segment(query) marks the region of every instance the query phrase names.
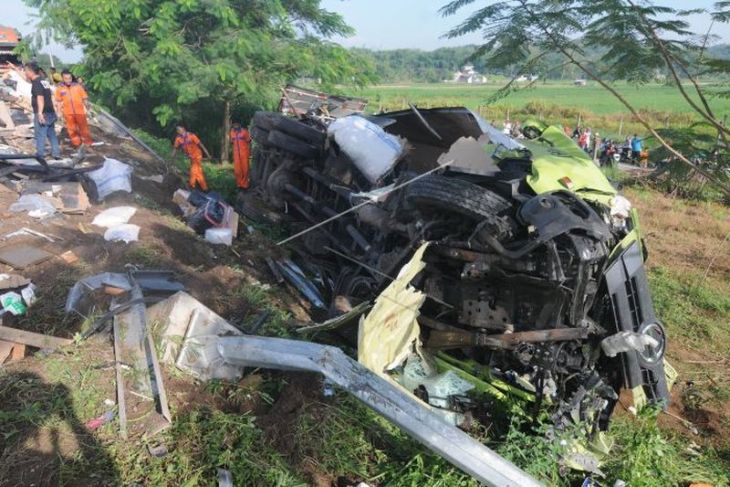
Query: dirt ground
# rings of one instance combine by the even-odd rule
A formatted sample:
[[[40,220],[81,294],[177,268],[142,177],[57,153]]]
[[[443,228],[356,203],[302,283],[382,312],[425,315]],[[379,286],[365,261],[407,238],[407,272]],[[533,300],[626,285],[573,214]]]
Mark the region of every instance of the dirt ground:
[[[129,140],[106,136],[95,130],[95,138],[105,140],[105,145],[92,149],[85,162],[96,163],[108,156],[135,166],[132,194],[118,193],[97,204],[81,215],[58,214],[44,220],[36,220],[23,213],[11,213],[6,209],[19,195],[3,186],[0,192],[0,237],[25,227],[50,236],[54,243],[35,236],[13,237],[0,242],[0,247],[24,243],[40,248],[52,254],[52,258],[21,271],[0,263],[0,273],[18,273],[30,279],[37,287],[38,302],[22,317],[4,317],[3,325],[65,338],[73,338],[88,325],[83,316],[65,316],[63,308],[69,288],[80,278],[104,272],[125,272],[129,267],[172,270],[190,293],[234,325],[243,325],[259,315],[262,304],[256,296],[275,286],[264,259],[279,253],[262,234],[243,231],[232,247],[210,245],[183,222],[179,208],[171,200],[173,192],[184,185],[179,177]],[[112,342],[105,333],[80,345],[70,358],[56,352],[47,359],[31,356],[39,351],[29,348],[26,359],[6,365],[0,372],[0,424],[3,411],[13,411],[24,400],[40,405],[48,400],[63,403],[63,410],[71,410],[70,392],[54,377],[48,377],[49,363],[59,374],[82,373],[93,369],[93,384],[88,384],[97,397],[115,398]],[[60,459],[97,455],[105,449],[98,447],[94,433],[87,431],[83,423],[101,411],[99,403],[88,407],[89,417],[68,416],[43,426],[27,423],[24,431],[6,431],[0,438],[0,485],[58,485]],[[167,394],[179,411],[208,405],[211,409],[255,411],[256,404],[225,405],[189,378],[167,373]],[[139,241],[130,244],[106,242],[103,237],[104,229],[90,224],[98,213],[115,206],[134,206],[138,210],[129,222],[141,226]],[[307,320],[306,310],[284,289],[275,289],[266,296],[283,309],[291,309],[295,318]],[[9,437],[28,438],[11,448],[4,440]],[[163,183],[159,184],[141,177],[164,174]],[[60,256],[70,250],[77,260],[70,264]],[[82,485],[96,485],[95,474],[91,471]]]
[[[647,266],[651,276],[659,275],[676,280],[689,288],[687,295],[679,294],[679,298],[673,296],[672,309],[681,309],[697,298],[692,290],[709,289],[726,300],[730,293],[730,211],[726,206],[714,203],[690,202],[634,186],[626,191],[627,196],[639,210],[640,219],[648,250]],[[727,327],[728,310],[701,309],[697,315],[689,314],[685,319],[659,315],[669,327],[668,360],[680,373],[674,389],[668,415],[660,415],[660,424],[676,431],[689,440],[716,446],[727,451],[730,447],[730,382],[728,367],[730,363],[730,331]],[[703,318],[716,324],[709,337],[695,330],[701,326]]]

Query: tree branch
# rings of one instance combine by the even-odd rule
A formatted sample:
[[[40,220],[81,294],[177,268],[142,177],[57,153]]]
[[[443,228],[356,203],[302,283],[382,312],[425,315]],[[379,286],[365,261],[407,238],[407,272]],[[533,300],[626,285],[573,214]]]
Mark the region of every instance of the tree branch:
[[[697,82],[679,60],[674,57],[667,49],[665,44],[659,37],[644,14],[636,5],[632,0],[627,0],[627,2],[637,13],[648,35],[652,42],[659,50],[679,90],[683,97],[692,108],[722,133],[730,134],[727,128],[722,125],[715,117]],[[698,106],[685,90],[681,80],[678,75],[674,66],[675,62],[682,67],[698,94],[703,105],[704,109]]]
[[[565,45],[557,40],[553,32],[544,26],[539,16],[535,15],[527,3],[527,0],[519,0],[520,4],[529,15],[533,21],[550,40],[553,48],[559,51],[584,73],[608,91],[624,105],[629,110],[639,123],[645,127],[656,139],[657,141],[679,160],[720,187],[728,195],[730,195],[730,186],[719,180],[715,176],[694,164],[686,157],[671,146],[618,91],[607,83],[579,61],[567,50]]]

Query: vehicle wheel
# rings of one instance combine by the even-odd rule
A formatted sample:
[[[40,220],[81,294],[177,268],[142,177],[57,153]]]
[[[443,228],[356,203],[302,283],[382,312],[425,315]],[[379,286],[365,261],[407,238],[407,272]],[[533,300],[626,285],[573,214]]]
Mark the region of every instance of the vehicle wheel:
[[[269,145],[273,146],[305,159],[314,159],[320,152],[320,148],[314,145],[305,142],[297,138],[279,131],[275,130],[270,132],[267,140]]]
[[[292,172],[282,166],[274,170],[268,178],[266,182],[265,194],[268,201],[274,206],[278,208],[284,208],[286,205],[286,194],[285,185],[294,183]]]
[[[274,122],[274,127],[278,130],[286,134],[290,135],[316,146],[321,146],[324,142],[327,134],[315,128],[294,119],[286,117],[283,117]]]
[[[286,117],[278,113],[272,112],[259,111],[254,114],[252,121],[252,125],[266,131],[272,131],[275,127],[275,123],[281,119]]]
[[[251,129],[251,136],[254,142],[258,143],[256,144],[266,145],[270,131],[262,128],[258,126],[253,126]]]
[[[487,189],[463,180],[436,175],[429,175],[410,183],[405,189],[405,201],[418,209],[439,210],[456,213],[478,221],[489,221],[488,225],[498,240],[510,234],[513,227],[508,219],[499,215],[511,207],[510,202],[504,198]]]

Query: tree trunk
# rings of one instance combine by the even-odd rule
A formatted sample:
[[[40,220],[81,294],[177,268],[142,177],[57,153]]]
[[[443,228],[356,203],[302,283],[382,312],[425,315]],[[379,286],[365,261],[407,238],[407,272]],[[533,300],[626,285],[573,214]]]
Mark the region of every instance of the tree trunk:
[[[230,162],[230,143],[229,136],[231,128],[231,107],[229,101],[224,101],[224,117],[222,126],[221,149],[221,162],[226,163]]]

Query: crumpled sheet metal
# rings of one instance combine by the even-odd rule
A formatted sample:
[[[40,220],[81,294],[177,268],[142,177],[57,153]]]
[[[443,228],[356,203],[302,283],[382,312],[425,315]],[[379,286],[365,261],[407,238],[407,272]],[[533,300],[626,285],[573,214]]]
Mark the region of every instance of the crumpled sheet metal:
[[[131,290],[132,286],[126,274],[106,272],[93,276],[87,277],[76,282],[68,294],[65,309],[66,313],[77,310],[77,306],[83,297],[87,292],[99,289],[105,286],[113,287],[127,291]]]
[[[242,333],[196,299],[184,292],[179,292],[147,309],[147,319],[155,337],[159,338],[162,348],[161,361],[174,364],[180,369],[203,381],[214,379],[237,380],[242,376],[242,368],[225,364],[217,348],[218,337],[229,335],[241,335]]]
[[[420,331],[417,319],[420,314],[420,309],[427,296],[422,292],[413,288],[410,284],[417,274],[424,269],[423,256],[429,244],[425,242],[414,254],[410,261],[402,268],[397,277],[377,298],[372,310],[365,317],[361,318],[358,336],[358,361],[367,368],[386,378],[386,372],[402,364],[418,345]]]
[[[352,394],[368,406],[401,428],[408,434],[428,448],[485,485],[504,487],[508,486],[531,487],[541,485],[538,481],[516,466],[456,427],[447,423],[416,398],[403,392],[402,388],[377,375],[346,355],[343,351],[335,347],[302,341],[245,335],[238,337],[223,337],[218,339],[218,350],[226,363],[237,366],[272,368],[282,370],[308,371],[321,373],[333,383]]]

